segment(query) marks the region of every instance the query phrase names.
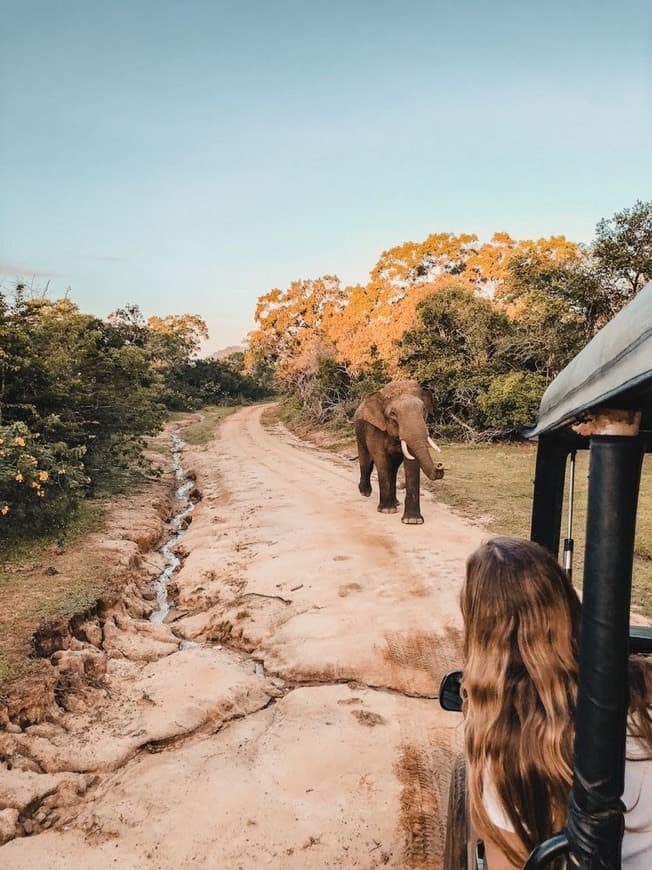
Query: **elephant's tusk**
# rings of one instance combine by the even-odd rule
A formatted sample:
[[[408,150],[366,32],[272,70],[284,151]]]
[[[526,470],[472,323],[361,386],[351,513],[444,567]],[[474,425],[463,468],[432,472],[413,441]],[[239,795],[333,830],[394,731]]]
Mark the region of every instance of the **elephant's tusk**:
[[[407,444],[405,440],[401,439],[401,447],[403,454],[406,459],[413,460],[415,459],[415,457],[411,455],[408,449]]]
[[[429,437],[428,438],[428,443],[435,451],[440,452],[441,452],[441,448]]]

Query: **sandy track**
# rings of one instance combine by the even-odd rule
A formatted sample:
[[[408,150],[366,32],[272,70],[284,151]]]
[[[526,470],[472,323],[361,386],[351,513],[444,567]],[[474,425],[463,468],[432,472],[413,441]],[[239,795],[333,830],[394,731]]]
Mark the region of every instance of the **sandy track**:
[[[366,500],[357,493],[358,465],[305,445],[280,426],[269,432],[260,425],[261,407],[247,409],[224,423],[213,469],[217,471],[216,488],[230,493],[224,513],[227,528],[210,549],[238,565],[235,574],[246,583],[237,600],[237,612],[230,612],[235,631],[241,631],[254,655],[264,661],[266,669],[292,680],[355,679],[412,693],[435,694],[442,674],[456,657],[455,636],[459,622],[458,593],[464,560],[479,538],[479,532],[425,496],[425,525],[407,529],[397,516],[376,513],[376,493]],[[180,607],[192,602],[194,579],[201,575],[207,554],[205,545],[193,547],[192,532],[202,533],[195,525],[186,543],[193,556],[185,565],[194,578],[187,586],[182,573]],[[219,620],[224,621],[224,607],[219,608]]]
[[[357,464],[309,447],[281,427],[263,428],[261,406],[243,410],[225,421],[217,438],[205,449],[186,449],[183,466],[194,469],[203,496],[183,543],[185,561],[176,579],[177,602],[167,625],[154,627],[119,620],[109,628],[107,690],[91,713],[57,722],[50,733],[12,735],[14,750],[33,760],[41,770],[15,777],[16,786],[36,793],[28,812],[38,815],[39,777],[87,776],[80,789],[87,795],[58,809],[54,828],[37,836],[17,838],[0,849],[0,864],[16,868],[179,868],[440,867],[449,761],[461,738],[458,716],[441,712],[434,698],[441,675],[459,662],[458,596],[465,558],[483,533],[423,495],[424,526],[402,526],[400,518],[376,513],[376,494],[365,500],[357,493]],[[193,640],[201,646],[177,651],[180,640]]]

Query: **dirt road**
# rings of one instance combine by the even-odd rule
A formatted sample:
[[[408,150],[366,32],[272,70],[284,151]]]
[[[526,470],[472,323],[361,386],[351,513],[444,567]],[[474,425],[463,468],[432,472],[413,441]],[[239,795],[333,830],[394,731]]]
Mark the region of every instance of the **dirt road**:
[[[207,448],[185,448],[182,465],[195,474],[202,495],[181,545],[183,564],[175,579],[175,606],[164,625],[154,625],[127,608],[106,615],[65,653],[79,670],[103,657],[107,668],[90,705],[64,710],[50,722],[2,736],[0,751],[13,762],[0,778],[0,825],[18,822],[20,835],[0,848],[0,865],[13,868],[122,868],[305,868],[440,867],[450,757],[462,739],[458,715],[441,712],[435,697],[441,675],[459,663],[458,596],[465,558],[484,534],[423,495],[424,526],[402,526],[400,518],[376,513],[376,492],[367,500],[357,493],[357,465],[302,443],[281,426],[262,426],[263,407],[257,405],[228,418]]]

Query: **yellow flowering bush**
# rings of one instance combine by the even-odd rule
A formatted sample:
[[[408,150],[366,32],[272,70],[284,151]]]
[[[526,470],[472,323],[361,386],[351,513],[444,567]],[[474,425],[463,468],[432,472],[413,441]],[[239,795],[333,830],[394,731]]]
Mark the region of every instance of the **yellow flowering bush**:
[[[16,422],[6,426],[0,426],[0,538],[20,534],[26,524],[32,529],[49,529],[62,526],[70,513],[75,507],[89,481],[84,472],[83,457],[84,447],[70,448],[64,442],[47,443],[40,438],[39,433],[32,433],[24,423]]]

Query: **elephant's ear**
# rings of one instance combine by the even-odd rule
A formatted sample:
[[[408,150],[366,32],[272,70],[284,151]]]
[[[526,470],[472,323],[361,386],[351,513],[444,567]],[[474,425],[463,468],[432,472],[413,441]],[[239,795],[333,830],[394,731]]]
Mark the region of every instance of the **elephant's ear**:
[[[355,420],[363,420],[369,423],[381,431],[386,431],[386,423],[381,400],[377,392],[365,398],[358,408],[355,415]]]
[[[426,418],[433,414],[436,406],[436,401],[433,393],[429,390],[425,388],[422,388],[422,400],[423,400]]]

